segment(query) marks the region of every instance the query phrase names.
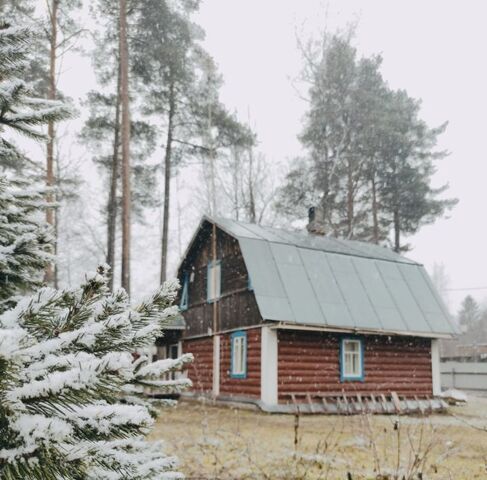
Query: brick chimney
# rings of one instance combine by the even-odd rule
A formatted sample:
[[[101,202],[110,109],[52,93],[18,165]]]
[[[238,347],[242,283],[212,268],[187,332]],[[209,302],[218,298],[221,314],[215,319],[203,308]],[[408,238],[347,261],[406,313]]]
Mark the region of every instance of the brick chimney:
[[[308,211],[308,219],[309,221],[307,227],[308,232],[312,234],[324,236],[326,234],[325,229],[324,222],[324,218],[322,210],[318,207],[310,207]]]

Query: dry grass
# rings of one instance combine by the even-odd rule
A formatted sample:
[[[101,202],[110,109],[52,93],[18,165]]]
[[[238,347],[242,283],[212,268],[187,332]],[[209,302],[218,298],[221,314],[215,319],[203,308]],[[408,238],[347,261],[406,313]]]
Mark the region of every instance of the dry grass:
[[[487,479],[487,399],[472,399],[468,406],[451,408],[450,413],[434,415],[425,418],[415,417],[376,416],[362,415],[348,417],[317,415],[300,417],[296,435],[295,418],[291,415],[266,414],[256,411],[182,402],[175,408],[162,413],[152,437],[168,441],[167,450],[180,458],[182,471],[190,478],[207,479],[355,479]]]

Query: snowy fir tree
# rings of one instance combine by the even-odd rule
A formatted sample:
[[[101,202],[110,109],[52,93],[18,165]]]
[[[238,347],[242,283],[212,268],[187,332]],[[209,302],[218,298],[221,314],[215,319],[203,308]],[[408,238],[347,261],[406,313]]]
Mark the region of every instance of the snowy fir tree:
[[[176,392],[190,385],[189,379],[163,380],[164,374],[179,369],[193,359],[189,353],[175,360],[169,359],[150,362],[147,355],[134,353],[153,345],[156,338],[162,335],[164,326],[178,311],[177,306],[171,306],[177,294],[178,282],[168,282],[148,300],[133,308],[129,307],[129,300],[123,289],[111,294],[107,286],[107,267],[100,267],[79,289],[62,291],[44,288],[31,297],[22,299],[15,307],[0,315],[0,478],[7,480],[28,479],[91,479],[95,480],[180,478],[174,471],[175,458],[164,456],[160,443],[150,443],[143,438],[153,423],[156,411],[144,397],[144,388],[156,389],[161,392]]]
[[[80,288],[61,291],[42,287],[30,297],[20,297],[40,285],[44,267],[50,260],[51,233],[41,214],[46,207],[45,193],[19,181],[13,182],[3,178],[0,182],[0,479],[5,480],[103,480],[180,478],[174,470],[176,459],[164,455],[160,443],[149,443],[144,437],[154,421],[157,411],[143,393],[148,388],[163,393],[175,393],[191,384],[188,379],[165,380],[168,373],[179,369],[192,360],[191,355],[151,363],[149,357],[142,352],[163,334],[164,325],[179,311],[172,304],[177,294],[178,282],[167,282],[148,300],[133,308],[125,291],[110,292],[107,286],[108,266],[99,267],[96,273],[87,276]],[[28,54],[30,34],[26,29],[12,27],[0,20],[0,166],[18,168],[26,159],[7,135],[7,130],[40,140],[46,139],[40,129],[49,120],[58,120],[70,114],[62,104],[33,98],[21,77]]]
[[[52,259],[52,238],[51,231],[42,212],[48,205],[45,199],[45,191],[29,186],[27,182],[22,182],[18,180],[9,182],[4,178],[0,178],[0,312],[14,305],[21,295],[32,292],[34,288],[41,286],[43,277],[43,269]]]
[[[58,121],[70,116],[71,112],[62,102],[45,100],[33,97],[28,84],[22,78],[28,66],[28,61],[31,51],[32,33],[26,28],[13,26],[0,18],[0,167],[18,169],[25,163],[26,158],[5,134],[9,131],[13,134],[19,134],[37,140],[46,140],[46,136],[40,129],[50,121]]]

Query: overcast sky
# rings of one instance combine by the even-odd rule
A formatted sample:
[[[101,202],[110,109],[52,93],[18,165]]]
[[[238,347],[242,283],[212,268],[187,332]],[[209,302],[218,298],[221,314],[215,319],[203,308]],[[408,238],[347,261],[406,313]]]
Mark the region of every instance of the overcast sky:
[[[438,185],[449,182],[451,195],[461,200],[449,218],[423,228],[411,241],[414,248],[409,257],[424,263],[430,272],[434,263],[444,262],[450,281],[450,288],[487,287],[487,230],[485,217],[487,170],[485,151],[487,101],[486,30],[487,3],[483,1],[446,1],[334,0],[326,2],[315,0],[204,0],[197,20],[205,28],[207,36],[205,45],[218,63],[225,80],[222,96],[228,106],[236,109],[243,118],[250,117],[259,137],[261,150],[272,160],[278,162],[300,153],[301,147],[296,137],[306,105],[299,97],[293,85],[302,64],[296,45],[296,34],[306,37],[320,32],[326,26],[330,31],[358,21],[356,41],[359,51],[364,54],[381,53],[384,58],[382,73],[392,87],[406,89],[410,95],[423,100],[422,117],[433,126],[449,120],[448,129],[441,139],[440,147],[450,151],[451,155],[439,164],[435,181]],[[450,292],[450,306],[455,310],[465,294],[470,293],[480,300],[487,296],[487,289]]]

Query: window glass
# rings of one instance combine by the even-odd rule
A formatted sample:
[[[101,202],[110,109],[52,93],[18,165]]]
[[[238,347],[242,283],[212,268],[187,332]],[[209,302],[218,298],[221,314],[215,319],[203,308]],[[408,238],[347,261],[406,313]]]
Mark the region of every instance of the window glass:
[[[210,301],[216,300],[220,297],[221,289],[221,265],[219,261],[215,262],[211,262],[208,266],[207,291],[207,300]]]
[[[246,334],[243,332],[236,332],[232,337],[231,353],[232,357],[231,366],[231,375],[237,377],[244,377],[246,374]]]
[[[188,274],[185,274],[184,277],[183,286],[181,295],[180,308],[181,310],[185,310],[188,308],[188,304],[189,296],[188,298],[189,281]]]
[[[359,379],[363,376],[362,353],[362,344],[361,340],[347,339],[342,340],[342,377],[345,379],[349,378],[354,379]]]

